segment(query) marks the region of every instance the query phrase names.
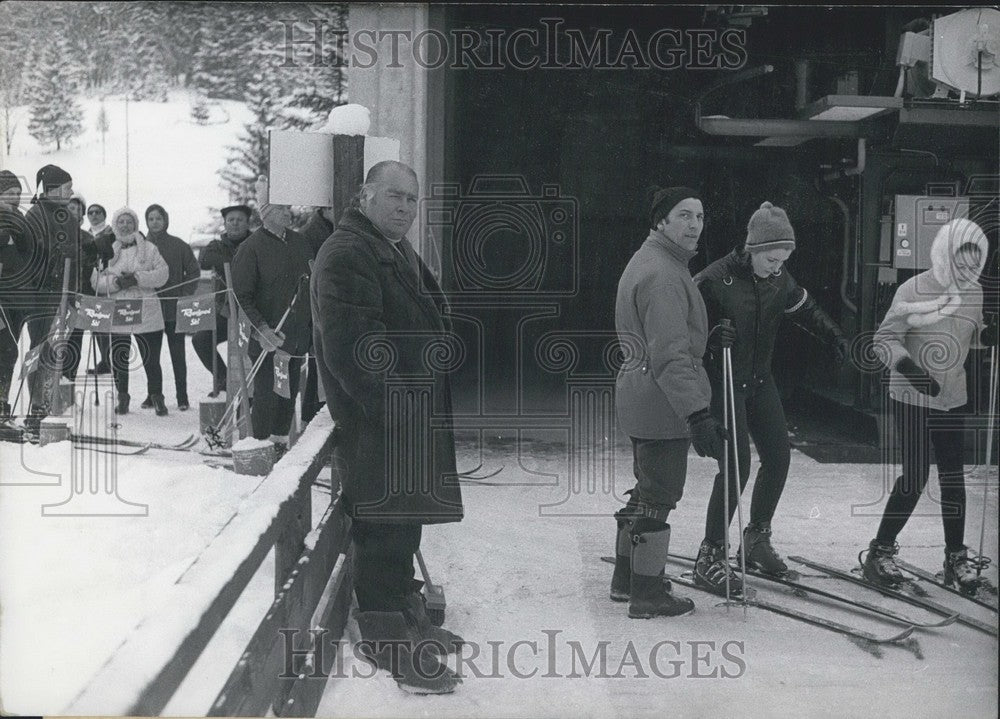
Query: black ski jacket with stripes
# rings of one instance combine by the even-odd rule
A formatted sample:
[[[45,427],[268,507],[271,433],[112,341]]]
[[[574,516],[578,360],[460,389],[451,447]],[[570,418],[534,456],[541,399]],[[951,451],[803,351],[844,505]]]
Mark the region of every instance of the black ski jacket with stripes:
[[[711,330],[724,318],[730,319],[738,334],[732,349],[733,376],[736,390],[749,389],[762,384],[770,375],[775,338],[781,321],[786,317],[826,342],[833,344],[841,335],[839,328],[817,304],[804,288],[798,285],[785,266],[767,278],[757,277],[752,270],[750,253],[742,248],[736,248],[729,254],[717,260],[693,277],[705,301]],[[706,370],[715,387],[722,382],[722,353],[712,350],[710,346],[704,358]]]

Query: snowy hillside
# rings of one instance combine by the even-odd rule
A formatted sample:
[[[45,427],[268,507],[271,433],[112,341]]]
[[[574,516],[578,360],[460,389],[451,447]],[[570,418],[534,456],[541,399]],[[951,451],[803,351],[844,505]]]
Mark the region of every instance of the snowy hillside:
[[[191,96],[185,91],[172,92],[167,103],[145,101],[128,103],[127,163],[126,158],[126,104],[121,96],[108,97],[104,104],[109,128],[103,141],[97,126],[101,103],[98,97],[82,99],[84,134],[59,151],[40,147],[27,132],[28,107],[16,108],[17,126],[11,151],[6,160],[7,168],[26,180],[27,191],[33,192],[36,169],[48,163],[60,165],[73,176],[75,191],[83,195],[87,203],[99,203],[107,207],[109,218],[115,209],[127,203],[141,214],[152,203],[162,204],[170,215],[170,232],[190,242],[197,228],[212,219],[217,209],[230,204],[225,192],[220,188],[217,172],[226,163],[226,146],[233,143],[249,116],[245,103],[226,101],[210,104],[209,125],[198,125],[191,119]]]

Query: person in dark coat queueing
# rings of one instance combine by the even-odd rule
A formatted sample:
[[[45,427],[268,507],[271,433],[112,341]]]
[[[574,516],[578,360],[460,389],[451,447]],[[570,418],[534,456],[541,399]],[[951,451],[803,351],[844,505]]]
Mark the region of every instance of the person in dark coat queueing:
[[[156,290],[166,284],[170,270],[154,244],[146,240],[138,229],[139,224],[138,215],[130,208],[124,207],[114,212],[112,224],[116,238],[113,244],[113,257],[108,261],[106,269],[94,271],[91,281],[97,295],[118,299],[141,300],[141,322],[124,329],[120,326],[111,336],[113,374],[118,395],[116,414],[126,414],[129,410],[129,356],[131,352],[131,336],[134,335],[147,378],[147,384],[154,409],[158,416],[168,415],[162,392],[162,372],[160,364],[160,355],[163,333],[163,316]]]
[[[169,268],[169,277],[164,289],[159,291],[164,322],[164,332],[174,375],[177,405],[181,412],[190,408],[187,390],[187,375],[185,334],[176,332],[176,309],[178,297],[191,296],[196,290],[200,275],[200,267],[189,244],[178,237],[168,234],[169,216],[162,206],[154,204],[146,208],[145,215],[148,232],[146,239],[155,245]],[[152,398],[148,396],[141,406],[152,407]]]
[[[419,187],[414,171],[400,162],[386,161],[371,167],[361,191],[359,207],[346,210],[316,259],[311,289],[315,352],[328,407],[340,433],[333,461],[341,481],[345,507],[353,519],[354,579],[361,635],[370,645],[369,661],[386,670],[396,661],[395,680],[406,690],[424,693],[451,693],[460,679],[428,651],[427,641],[444,651],[454,650],[462,641],[459,636],[431,624],[425,612],[419,581],[414,579],[414,554],[419,548],[423,525],[461,521],[463,508],[456,467],[449,368],[430,366],[425,359],[434,347],[452,337],[446,301],[437,282],[405,238],[416,216]],[[391,356],[391,363],[379,362],[382,356]]]
[[[67,207],[80,226],[80,279],[79,284],[81,292],[85,294],[94,294],[89,279],[94,269],[103,269],[113,255],[112,243],[105,236],[99,244],[93,235],[82,228],[86,204],[82,196],[75,194],[69,200]],[[72,382],[75,378],[84,352],[82,345],[84,330],[75,327],[68,338],[70,348],[64,368],[64,377]]]
[[[34,245],[29,266],[28,286],[33,293],[33,303],[27,323],[32,350],[43,344],[39,367],[58,368],[58,372],[35,371],[30,377],[31,403],[24,427],[30,432],[37,435],[41,421],[49,412],[49,404],[54,388],[48,385],[62,374],[62,369],[69,354],[65,346],[59,347],[47,341],[62,301],[65,261],[69,260],[69,277],[67,289],[71,296],[81,291],[79,225],[67,206],[73,191],[73,182],[70,174],[58,166],[46,164],[36,174],[37,194],[25,216],[26,224],[30,229]]]
[[[849,345],[838,327],[783,265],[795,248],[795,233],[784,210],[765,201],[748,221],[746,242],[696,275],[694,280],[706,302],[711,331],[705,363],[712,386],[712,412],[719,420],[723,420],[723,348],[731,346],[739,487],[730,486],[727,520],[731,522],[738,499],[750,476],[750,441],[751,437],[761,460],[755,482],[748,523],[742,537],[747,565],[768,574],[783,575],[789,570],[770,543],[771,522],[784,488],[790,465],[790,448],[784,411],[771,369],[775,338],[781,323],[786,317],[832,346],[838,364],[847,360]],[[699,549],[695,572],[696,584],[724,596],[729,565],[724,553],[724,538],[728,522],[723,521],[724,481],[721,462],[707,510],[705,537]],[[730,574],[730,589],[740,589],[740,579]],[[724,319],[731,320],[728,326],[719,323]]]
[[[695,609],[691,598],[673,596],[670,585],[661,576],[668,557],[671,527],[667,519],[682,497],[687,471],[688,454],[692,441],[698,455],[722,456],[722,428],[710,412],[710,385],[701,361],[708,333],[707,316],[703,300],[693,283],[688,264],[695,255],[704,224],[704,210],[698,191],[684,187],[657,188],[651,198],[648,236],[629,261],[619,280],[615,306],[616,331],[627,358],[617,374],[615,405],[619,425],[632,441],[636,483],[625,506],[615,514],[617,524],[615,562],[610,593],[612,601],[629,601],[628,615],[632,618],[685,615]]]
[[[231,266],[233,288],[238,304],[254,328],[251,338],[249,352],[255,362],[262,352],[267,354],[253,380],[253,400],[250,414],[254,438],[269,440],[275,444],[279,457],[287,450],[296,396],[298,391],[302,358],[309,348],[311,336],[311,320],[307,298],[307,290],[312,250],[303,236],[289,228],[292,218],[290,208],[286,205],[264,203],[260,210],[263,225],[240,244]],[[288,365],[289,399],[274,392],[274,352],[280,348],[291,356]],[[296,301],[278,332],[277,327],[294,299]],[[257,197],[266,197],[266,189],[262,188]]]
[[[209,396],[214,397],[226,390],[227,378],[227,368],[216,348],[217,343],[227,342],[229,309],[226,293],[220,291],[226,288],[224,267],[227,262],[231,264],[239,245],[250,235],[249,224],[252,211],[248,205],[233,205],[220,210],[226,227],[219,239],[211,242],[203,248],[198,259],[202,270],[213,271],[216,308],[216,330],[213,343],[213,331],[207,330],[195,333],[192,338],[192,344],[203,365],[212,373],[214,362],[216,375],[214,386]]]
[[[100,255],[109,257],[113,254],[112,245],[115,238],[111,227],[107,222],[107,211],[101,204],[93,203],[86,208],[86,215],[90,225],[88,231],[93,237]],[[96,366],[88,369],[86,373],[99,375],[111,373],[110,357],[110,335],[105,333],[98,333],[95,338],[100,354],[100,360]],[[88,281],[82,291],[86,292],[92,289]]]
[[[316,207],[307,220],[298,231],[304,236],[313,250],[314,259],[322,245],[334,230],[332,208]],[[319,382],[315,354],[310,345],[310,352],[307,362],[307,377],[305,386],[302,391],[301,418],[304,424],[309,422],[323,407],[324,403],[320,401],[318,396]]]
[[[32,236],[24,217],[18,210],[23,189],[20,180],[10,170],[1,170],[0,175],[0,317],[4,326],[0,328],[0,422],[12,419],[12,410],[9,399],[13,373],[18,357],[18,343],[22,329],[29,315],[32,299],[25,286],[33,250]]]

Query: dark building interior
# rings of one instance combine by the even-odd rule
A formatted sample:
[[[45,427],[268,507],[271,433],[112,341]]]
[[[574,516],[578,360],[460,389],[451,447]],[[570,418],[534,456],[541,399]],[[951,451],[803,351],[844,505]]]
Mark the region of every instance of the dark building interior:
[[[907,108],[928,107],[931,114],[905,124],[896,110],[859,123],[853,136],[811,138],[791,146],[757,147],[764,136],[713,136],[696,127],[695,115],[759,119],[803,119],[812,104],[830,95],[893,97],[899,75],[895,54],[903,31],[923,27],[922,21],[960,8],[698,6],[694,7],[540,6],[449,6],[443,14],[446,31],[468,28],[506,38],[519,28],[570,31],[589,41],[606,33],[606,55],[580,59],[565,43],[532,69],[449,68],[445,75],[444,179],[460,186],[461,197],[480,217],[454,227],[455,239],[445,243],[445,285],[455,298],[458,333],[482,333],[481,358],[469,364],[456,384],[491,411],[510,412],[563,403],[564,366],[547,366],[539,342],[550,332],[572,333],[578,357],[570,376],[597,381],[611,377],[605,340],[614,333],[614,294],[621,271],[648,231],[645,194],[650,185],[686,184],[702,190],[707,221],[692,273],[744,242],[748,217],[765,199],[787,209],[797,234],[797,249],[786,266],[851,337],[875,329],[899,283],[917,270],[886,268],[883,226],[891,221],[894,195],[973,194],[969,215],[987,231],[993,253],[983,283],[990,305],[996,305],[997,189],[997,101],[923,98],[916,71],[910,71],[901,101]],[[787,322],[776,348],[774,372],[787,401],[844,410],[847,423],[877,411],[876,383],[850,367],[837,371],[825,346]],[[612,67],[632,33],[642,48],[662,29],[682,30],[684,42],[699,30],[743,32],[744,57],[726,55],[712,42],[702,63],[739,61],[738,69],[699,69],[689,52],[680,68]],[[973,403],[986,397],[986,376],[972,369]],[[482,58],[502,48],[478,47]],[[859,175],[851,171],[861,161],[867,166]],[[557,210],[576,213],[575,224]]]

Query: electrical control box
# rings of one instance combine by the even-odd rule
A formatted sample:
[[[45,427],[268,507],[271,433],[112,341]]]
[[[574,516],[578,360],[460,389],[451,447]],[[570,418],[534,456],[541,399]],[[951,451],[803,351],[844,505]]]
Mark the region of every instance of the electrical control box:
[[[895,208],[892,232],[893,238],[893,267],[897,269],[925,270],[931,267],[930,252],[932,243],[941,226],[954,219],[969,217],[969,198],[965,196],[932,196],[898,195],[895,198]]]

